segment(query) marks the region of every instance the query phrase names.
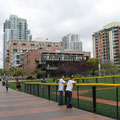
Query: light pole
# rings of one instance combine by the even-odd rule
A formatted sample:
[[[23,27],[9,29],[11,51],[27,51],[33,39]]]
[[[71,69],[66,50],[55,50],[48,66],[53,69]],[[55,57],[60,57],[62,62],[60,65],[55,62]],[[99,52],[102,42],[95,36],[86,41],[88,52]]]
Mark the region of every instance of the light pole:
[[[99,69],[99,77],[101,74],[101,69],[100,58],[99,59],[98,67]]]
[[[99,47],[99,61],[98,65],[99,71],[99,77],[101,74],[101,70],[100,57],[100,44]]]

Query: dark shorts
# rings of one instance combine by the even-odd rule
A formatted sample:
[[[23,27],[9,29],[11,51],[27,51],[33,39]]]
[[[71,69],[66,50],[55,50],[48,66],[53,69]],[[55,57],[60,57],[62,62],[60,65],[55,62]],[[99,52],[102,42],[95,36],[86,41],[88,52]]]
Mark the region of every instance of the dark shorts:
[[[20,86],[16,86],[17,89],[20,89],[22,87]]]

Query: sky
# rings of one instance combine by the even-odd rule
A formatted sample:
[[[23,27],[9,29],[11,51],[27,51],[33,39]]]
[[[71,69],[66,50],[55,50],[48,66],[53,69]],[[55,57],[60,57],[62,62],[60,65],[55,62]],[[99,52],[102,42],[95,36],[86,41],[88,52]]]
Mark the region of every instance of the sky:
[[[4,23],[6,19],[8,19],[11,14],[17,15],[19,17],[27,19],[28,24],[28,28],[30,29],[34,39],[37,37],[42,37],[47,38],[52,41],[61,41],[63,36],[67,34],[72,33],[80,34],[80,40],[82,41],[83,45],[83,51],[90,51],[92,56],[93,55],[92,50],[93,49],[92,42],[92,34],[97,31],[101,29],[105,25],[111,22],[120,22],[120,0],[0,0],[0,68],[4,67],[3,66],[3,60],[2,62],[3,56],[3,23]]]

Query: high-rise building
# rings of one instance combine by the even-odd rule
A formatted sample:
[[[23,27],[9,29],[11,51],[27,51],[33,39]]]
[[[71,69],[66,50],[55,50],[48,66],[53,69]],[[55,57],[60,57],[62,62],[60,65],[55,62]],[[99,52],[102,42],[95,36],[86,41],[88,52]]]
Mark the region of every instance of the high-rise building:
[[[3,29],[4,34],[3,43],[3,57],[4,67],[5,69],[5,65],[7,53],[7,44],[9,40],[32,40],[32,36],[30,32],[30,30],[28,30],[28,26],[27,21],[26,19],[20,18],[15,15],[10,15],[10,18],[9,19],[5,21],[4,26],[4,31]]]
[[[62,38],[62,45],[65,49],[75,51],[82,51],[82,42],[80,40],[80,36],[77,34],[69,34],[65,36]]]
[[[100,29],[97,33],[96,31],[92,36],[93,42],[93,55],[95,59],[97,57],[102,59],[102,62],[111,62],[115,64],[118,64],[119,60],[119,56],[118,58],[120,51],[120,23],[114,22],[111,23],[106,25],[105,25],[101,31]]]

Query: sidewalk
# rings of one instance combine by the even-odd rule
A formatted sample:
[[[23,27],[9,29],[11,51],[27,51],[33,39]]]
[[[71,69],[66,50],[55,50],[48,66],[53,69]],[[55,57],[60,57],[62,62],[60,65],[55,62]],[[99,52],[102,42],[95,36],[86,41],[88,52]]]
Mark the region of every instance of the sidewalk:
[[[74,108],[70,109],[67,109],[66,106],[58,106],[58,103],[44,99],[40,98],[27,94],[19,92],[9,89],[8,94],[5,90],[5,87],[1,86],[1,82],[0,85],[0,120],[113,120],[113,119],[105,117],[88,112],[78,109]]]

